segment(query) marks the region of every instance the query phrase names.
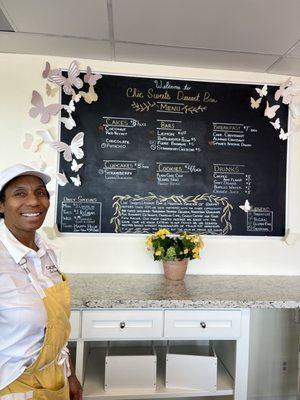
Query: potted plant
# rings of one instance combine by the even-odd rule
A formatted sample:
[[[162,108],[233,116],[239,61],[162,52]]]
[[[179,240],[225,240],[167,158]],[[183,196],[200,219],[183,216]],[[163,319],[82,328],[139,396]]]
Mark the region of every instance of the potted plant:
[[[172,235],[168,229],[162,228],[147,238],[146,244],[149,250],[153,252],[154,261],[162,260],[166,279],[174,280],[183,280],[187,269],[188,260],[199,259],[200,257],[200,251],[204,245],[201,236],[197,234],[190,234],[186,232],[183,232],[178,235]]]

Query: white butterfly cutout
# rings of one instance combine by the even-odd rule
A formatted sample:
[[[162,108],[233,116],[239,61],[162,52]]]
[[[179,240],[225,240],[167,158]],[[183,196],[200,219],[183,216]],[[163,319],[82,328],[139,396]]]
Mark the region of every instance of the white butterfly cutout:
[[[44,172],[47,167],[47,165],[45,161],[43,160],[41,156],[39,156],[39,158],[28,163],[28,165],[37,170]]]
[[[266,96],[268,92],[268,89],[266,83],[262,88],[255,88],[255,89],[259,95],[261,97]]]
[[[251,104],[251,108],[256,109],[260,106],[262,98],[260,96],[259,98],[255,100],[255,99],[251,97],[250,100]]]
[[[36,134],[40,136],[46,144],[47,143],[51,143],[53,140],[53,138],[50,132],[48,131],[50,130],[39,130],[35,132],[37,133]]]
[[[244,202],[244,205],[239,205],[239,208],[243,210],[244,212],[248,213],[251,209],[251,207],[249,202],[246,198],[245,204]]]
[[[270,119],[274,118],[278,109],[280,108],[280,105],[276,105],[270,106],[268,101],[267,100],[267,105],[265,110],[264,112],[264,116],[268,117]]]
[[[72,161],[71,170],[75,172],[78,172],[80,168],[85,164],[81,163],[79,165],[75,159],[74,159],[72,159]]]
[[[78,92],[77,94],[73,94],[72,99],[75,103],[78,103],[80,101],[81,97],[81,96]]]
[[[58,85],[63,87],[63,90],[66,95],[73,95],[76,93],[75,92],[72,86],[74,86],[78,89],[82,88],[83,84],[83,82],[78,76],[80,73],[78,66],[77,60],[73,60],[70,65],[68,71],[68,77],[63,76],[61,73],[54,73],[50,72],[48,76],[48,80]]]
[[[59,186],[64,186],[69,182],[66,176],[64,171],[61,173],[58,172],[56,175],[56,179]]]
[[[292,85],[292,81],[291,78],[288,78],[285,82],[280,85],[279,89],[275,92],[274,97],[274,98],[277,102],[281,96],[283,96],[284,93],[286,89],[287,88]]]
[[[84,155],[84,151],[80,148],[83,146],[84,132],[78,132],[72,140],[70,146],[65,143],[60,141],[54,141],[50,144],[59,152],[63,152],[63,156],[66,161],[71,162],[72,158],[72,153],[78,159],[82,159]]]
[[[76,177],[70,177],[71,181],[73,182],[74,186],[78,186],[77,187],[81,186],[81,180],[79,175],[78,173]]]
[[[70,113],[69,116],[70,117],[61,117],[61,121],[64,125],[66,129],[71,130],[75,127],[76,127],[76,123],[72,116],[71,115]]]
[[[69,103],[69,105],[64,105],[64,108],[67,112],[68,113],[70,114],[75,111],[75,106],[74,101],[72,98]]]
[[[275,129],[277,130],[280,129],[280,119],[278,118],[274,121],[276,122],[269,121],[271,125],[272,124],[274,128]]]
[[[29,133],[25,133],[25,139],[23,142],[23,148],[32,152],[36,152],[39,151],[39,148],[42,143],[43,143],[43,139],[40,137],[33,136],[33,135]]]
[[[285,132],[284,131],[281,127],[279,137],[282,140],[287,140],[290,135],[291,135],[291,131]]]

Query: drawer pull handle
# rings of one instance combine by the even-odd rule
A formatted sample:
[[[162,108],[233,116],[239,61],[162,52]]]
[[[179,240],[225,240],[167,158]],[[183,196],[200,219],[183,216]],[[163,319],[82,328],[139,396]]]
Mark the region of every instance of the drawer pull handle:
[[[126,325],[124,321],[123,321],[121,322],[120,323],[120,328],[123,329],[124,329]]]
[[[206,323],[202,321],[201,323],[200,321],[200,324],[203,329],[206,328]]]

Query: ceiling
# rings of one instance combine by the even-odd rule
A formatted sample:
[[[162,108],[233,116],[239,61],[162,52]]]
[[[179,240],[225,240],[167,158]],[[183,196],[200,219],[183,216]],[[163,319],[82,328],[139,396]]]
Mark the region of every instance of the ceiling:
[[[300,0],[294,0],[83,0],[0,0],[0,52],[49,55],[156,64],[273,73],[300,76]]]

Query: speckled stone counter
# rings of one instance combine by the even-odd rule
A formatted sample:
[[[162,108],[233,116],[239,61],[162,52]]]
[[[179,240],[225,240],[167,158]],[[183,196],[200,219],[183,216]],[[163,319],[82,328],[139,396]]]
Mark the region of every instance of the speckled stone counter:
[[[300,276],[219,276],[187,275],[184,282],[175,282],[166,280],[163,275],[141,274],[68,274],[72,292],[72,309],[91,308],[300,308]]]

